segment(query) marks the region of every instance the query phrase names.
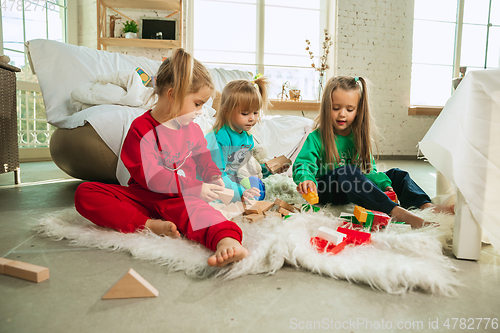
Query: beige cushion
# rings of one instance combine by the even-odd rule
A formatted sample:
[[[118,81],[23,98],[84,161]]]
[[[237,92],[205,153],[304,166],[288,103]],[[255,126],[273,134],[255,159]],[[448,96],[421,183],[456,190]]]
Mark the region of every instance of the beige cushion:
[[[118,183],[116,176],[116,170],[118,158],[100,137],[92,126],[87,123],[86,125],[72,129],[65,129],[59,128],[52,134],[50,142],[50,153],[55,164],[62,170],[70,176],[84,180],[97,181],[108,183]]]

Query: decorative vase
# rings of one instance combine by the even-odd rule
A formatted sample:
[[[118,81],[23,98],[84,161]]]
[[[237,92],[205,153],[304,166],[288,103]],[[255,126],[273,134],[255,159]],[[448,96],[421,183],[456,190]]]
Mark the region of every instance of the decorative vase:
[[[321,102],[323,87],[323,80],[324,76],[321,74],[320,73],[319,79],[318,92],[317,101]]]
[[[125,34],[125,38],[137,38],[137,33],[130,32],[126,32]]]

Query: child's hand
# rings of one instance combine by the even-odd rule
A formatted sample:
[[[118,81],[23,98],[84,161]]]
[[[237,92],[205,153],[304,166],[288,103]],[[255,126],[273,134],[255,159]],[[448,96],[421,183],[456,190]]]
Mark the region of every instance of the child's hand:
[[[203,183],[200,194],[200,198],[206,202],[211,202],[218,199],[219,197],[217,193],[216,192],[217,190],[221,191],[222,190],[221,186],[213,184]]]
[[[384,192],[390,191],[394,192],[394,190],[391,186],[387,186]]]
[[[223,181],[221,176],[213,176],[212,179],[212,184],[214,184],[223,187],[221,188],[225,188],[225,186],[224,181]]]
[[[249,200],[253,200],[255,196],[260,196],[260,190],[252,187],[253,188],[248,189],[244,191],[242,196],[242,200],[248,201]]]
[[[297,186],[297,191],[302,194],[306,194],[311,191],[318,193],[317,192],[316,184],[312,181],[308,180],[301,183]]]

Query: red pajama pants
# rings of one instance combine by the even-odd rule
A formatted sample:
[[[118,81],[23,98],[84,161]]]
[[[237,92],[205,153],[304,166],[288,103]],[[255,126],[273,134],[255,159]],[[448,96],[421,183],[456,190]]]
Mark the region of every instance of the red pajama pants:
[[[200,243],[215,252],[218,243],[222,238],[230,237],[242,242],[242,230],[233,222],[229,221],[218,211],[201,199],[193,196],[177,197],[168,196],[164,194],[153,192],[137,186],[124,187],[120,185],[106,184],[95,182],[89,182],[79,185],[75,193],[75,207],[82,216],[99,226],[112,228],[124,233],[130,233],[143,229],[147,219],[162,219],[173,222],[177,227],[178,231],[189,239]]]

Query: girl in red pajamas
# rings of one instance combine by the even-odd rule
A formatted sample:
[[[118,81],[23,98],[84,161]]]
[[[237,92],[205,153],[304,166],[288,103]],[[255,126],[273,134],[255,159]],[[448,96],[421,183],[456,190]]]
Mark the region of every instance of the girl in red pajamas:
[[[217,190],[221,190],[224,186],[219,169],[212,160],[201,128],[192,122],[201,112],[201,107],[212,95],[214,87],[207,69],[182,49],[177,49],[171,58],[164,61],[158,71],[155,92],[158,96],[158,101],[155,107],[134,120],[125,139],[121,152],[121,158],[131,176],[127,187],[93,182],[81,183],[75,194],[75,205],[78,212],[83,216],[99,226],[109,227],[125,233],[129,233],[147,228],[156,234],[179,238],[181,232],[189,239],[200,243],[215,252],[207,261],[210,266],[224,266],[231,262],[240,260],[247,256],[248,252],[241,244],[243,231],[233,222],[226,220],[220,212],[211,207],[208,203],[218,198]],[[197,174],[201,176],[203,182],[196,179]]]

